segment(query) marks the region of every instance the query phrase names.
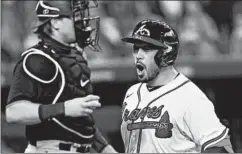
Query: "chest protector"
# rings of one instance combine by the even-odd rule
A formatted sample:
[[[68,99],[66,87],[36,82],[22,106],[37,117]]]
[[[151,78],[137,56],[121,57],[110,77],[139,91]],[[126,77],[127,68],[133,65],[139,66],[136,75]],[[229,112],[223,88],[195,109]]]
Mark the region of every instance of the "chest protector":
[[[53,56],[59,64],[61,68],[62,68],[65,75],[65,88],[62,94],[60,99],[62,100],[71,99],[77,97],[83,97],[93,93],[93,90],[92,85],[90,79],[90,70],[87,64],[87,62],[81,54],[76,50],[71,50],[69,54],[52,54],[52,58]]]
[[[93,93],[92,85],[90,79],[90,70],[88,67],[87,62],[84,58],[81,53],[74,49],[67,52],[61,52],[49,46],[38,44],[38,45],[25,52],[22,54],[24,63],[25,66],[25,62],[29,55],[34,54],[40,55],[44,56],[55,64],[56,68],[56,72],[54,72],[52,78],[45,80],[37,76],[30,71],[26,66],[25,71],[29,76],[40,82],[42,88],[41,89],[39,100],[43,104],[50,103],[54,104],[59,102],[63,102],[67,100],[72,99],[79,97],[84,97],[88,95]],[[80,117],[76,118],[70,117],[65,117],[60,119],[54,118],[49,122],[54,122],[56,123],[68,131],[84,139],[88,139],[89,140],[93,138],[95,130],[94,127],[94,120],[92,116],[88,116],[86,117]]]

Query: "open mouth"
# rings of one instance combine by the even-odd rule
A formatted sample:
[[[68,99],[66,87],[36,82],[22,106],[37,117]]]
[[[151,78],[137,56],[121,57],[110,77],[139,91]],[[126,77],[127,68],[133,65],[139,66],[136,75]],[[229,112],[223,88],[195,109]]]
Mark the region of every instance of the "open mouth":
[[[136,63],[136,67],[138,74],[142,73],[144,71],[145,67],[144,65],[140,63]]]

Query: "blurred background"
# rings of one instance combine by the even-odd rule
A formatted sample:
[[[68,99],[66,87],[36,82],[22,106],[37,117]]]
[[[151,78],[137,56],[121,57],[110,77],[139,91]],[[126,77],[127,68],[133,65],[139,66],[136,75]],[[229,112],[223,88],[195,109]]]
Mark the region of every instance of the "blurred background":
[[[113,146],[120,152],[124,152],[123,145],[119,129],[121,121],[121,109],[122,101],[126,91],[132,84],[136,83],[136,75],[131,54],[132,54],[132,47],[119,41],[123,36],[130,35],[135,25],[141,20],[149,18],[164,20],[174,27],[179,36],[181,46],[176,65],[177,69],[186,75],[199,86],[214,103],[216,112],[223,123],[230,128],[230,134],[232,137],[232,142],[235,147],[242,146],[242,106],[242,1],[213,1],[209,0],[203,1],[113,1],[100,1],[98,9],[91,9],[93,15],[98,15],[101,17],[100,30],[100,38],[99,43],[103,51],[99,54],[88,49],[86,50],[92,72],[92,79],[94,84],[95,94],[101,95],[102,108],[94,113],[96,120],[98,126]],[[36,19],[36,16],[34,11],[37,1],[32,0],[18,1],[11,0],[7,1],[1,1],[1,97],[1,126],[2,136],[1,140],[2,152],[23,152],[27,143],[24,137],[24,125],[7,124],[5,120],[5,107],[11,81],[13,68],[23,51],[38,42],[37,38],[31,31],[31,26]]]

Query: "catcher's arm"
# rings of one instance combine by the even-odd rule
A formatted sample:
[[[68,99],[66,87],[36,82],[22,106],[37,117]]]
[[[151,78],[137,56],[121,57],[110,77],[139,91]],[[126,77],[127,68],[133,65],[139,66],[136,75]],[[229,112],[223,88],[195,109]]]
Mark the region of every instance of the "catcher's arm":
[[[30,52],[23,57],[23,60],[19,61],[16,66],[13,73],[13,80],[11,85],[9,94],[8,99],[8,104],[6,107],[6,121],[10,123],[16,123],[29,125],[36,124],[41,122],[41,118],[39,116],[39,109],[41,105],[35,102],[38,98],[41,91],[39,87],[40,81],[46,82],[50,81],[55,78],[56,69],[54,63],[44,56],[38,54],[34,52]],[[51,113],[55,116],[63,114],[63,107],[59,104],[54,106],[56,112]]]
[[[95,136],[94,138],[93,149],[99,153],[117,153],[116,151],[108,142],[103,136],[99,130],[100,129],[96,128]]]

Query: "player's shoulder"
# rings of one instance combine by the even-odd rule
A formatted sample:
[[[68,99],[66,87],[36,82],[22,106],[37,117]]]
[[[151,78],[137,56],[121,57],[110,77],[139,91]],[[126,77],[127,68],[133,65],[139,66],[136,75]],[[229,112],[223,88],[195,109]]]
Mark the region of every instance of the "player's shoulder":
[[[55,60],[48,54],[47,54],[41,46],[34,46],[22,53],[22,66],[25,73],[31,77],[41,82],[45,83],[49,83],[53,81],[57,74],[57,68]]]
[[[177,89],[182,89],[178,92],[180,92],[182,97],[183,95],[186,99],[188,97],[186,96],[193,97],[204,97],[205,95],[201,89],[192,81],[187,77],[184,75],[180,73],[180,88]]]
[[[191,82],[190,82],[187,87],[187,94],[192,96],[191,97],[191,98],[195,99],[199,99],[202,100],[207,99],[206,95],[205,94],[195,83]]]
[[[210,105],[208,104],[212,105],[212,103],[206,95],[194,82],[191,81],[189,82],[185,85],[183,90],[182,91],[182,95],[181,95],[185,100],[183,101],[187,102],[188,107],[189,106],[193,106],[193,105],[197,106]]]
[[[126,90],[126,94],[125,98],[130,95],[134,93],[138,93],[137,92],[142,83],[137,83],[129,87],[127,91]]]
[[[139,91],[139,87],[141,87],[142,83],[137,83],[129,87],[127,91],[126,90],[125,99],[134,94],[137,93],[138,89]]]

